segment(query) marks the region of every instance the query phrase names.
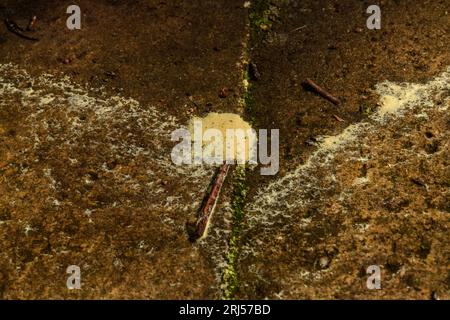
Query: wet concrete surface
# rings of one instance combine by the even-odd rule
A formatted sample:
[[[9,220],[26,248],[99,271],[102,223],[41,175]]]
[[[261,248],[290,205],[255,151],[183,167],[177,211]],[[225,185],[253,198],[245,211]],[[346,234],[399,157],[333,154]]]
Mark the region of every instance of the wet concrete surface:
[[[230,172],[205,241],[190,243],[185,225],[199,207],[215,168],[205,167],[175,167],[170,160],[170,132],[185,124],[192,115],[202,116],[208,112],[237,112],[253,123],[256,128],[280,128],[280,172],[274,177],[261,177],[258,170],[247,170],[248,195],[238,248],[239,258],[236,265],[238,288],[233,297],[249,299],[356,298],[448,298],[449,286],[449,162],[448,87],[424,89],[428,98],[411,102],[411,110],[384,123],[375,117],[380,104],[376,85],[386,80],[424,84],[441,75],[449,65],[450,7],[449,1],[382,1],[382,30],[366,30],[366,9],[371,3],[364,1],[252,1],[249,9],[244,1],[79,1],[83,15],[81,31],[70,31],[65,27],[67,1],[0,1],[0,15],[26,25],[30,16],[38,15],[36,35],[40,42],[26,41],[0,27],[0,298],[147,299],[220,299],[227,284],[222,277],[226,265],[233,222],[234,172]],[[340,135],[353,125],[358,126],[351,138],[332,150],[321,151],[320,135]],[[308,76],[343,101],[338,107],[301,86]],[[367,290],[365,269],[370,265],[381,265],[383,274],[382,290]],[[79,264],[82,271],[82,290],[67,290],[66,267]],[[243,82],[246,56],[259,70],[246,92]],[[423,109],[425,102],[438,107]],[[225,87],[230,94],[220,97]]]
[[[341,148],[322,154],[318,137],[340,135],[353,124],[368,122],[379,106],[379,92],[374,91],[376,84],[384,81],[424,83],[446,71],[449,64],[450,22],[449,1],[412,3],[405,1],[382,1],[382,30],[367,30],[366,25],[366,9],[371,3],[364,1],[262,1],[263,11],[271,26],[269,32],[255,32],[250,52],[251,59],[258,67],[260,78],[252,82],[253,103],[250,113],[260,128],[280,128],[280,175],[264,178],[256,174],[250,178],[253,186],[247,210],[247,220],[240,263],[240,298],[302,299],[345,298],[375,299],[380,298],[430,298],[435,291],[448,298],[448,241],[445,236],[449,226],[447,205],[436,207],[436,201],[448,201],[448,187],[441,179],[448,179],[448,111],[437,114],[422,122],[409,115],[391,127],[384,125],[368,130]],[[306,78],[311,78],[342,101],[338,107],[304,88],[303,83]],[[382,268],[383,290],[368,290],[366,269],[371,265],[378,265]],[[441,152],[436,158],[419,161],[420,154],[408,151],[425,148],[424,143],[437,143]],[[418,190],[410,180],[419,175],[439,190]],[[440,137],[439,142],[423,141],[425,127],[436,127]],[[402,174],[383,167],[387,164],[402,167]],[[419,100],[414,107],[419,109],[425,103]],[[449,103],[443,99],[434,105]],[[393,270],[391,260],[397,261]],[[427,253],[420,254],[422,246]],[[328,164],[334,158],[341,159]]]
[[[185,225],[198,208],[214,171],[210,168],[178,168],[170,162],[170,132],[185,124],[192,114],[201,115],[207,111],[237,111],[242,72],[239,65],[242,49],[241,43],[246,33],[246,11],[240,2],[230,6],[228,1],[169,2],[159,1],[79,1],[83,16],[81,30],[70,31],[65,27],[67,3],[59,1],[40,1],[35,3],[6,1],[2,14],[25,26],[31,14],[39,17],[35,34],[41,39],[38,43],[24,40],[2,28],[1,64],[13,63],[2,68],[1,151],[1,204],[2,220],[1,297],[6,298],[191,298],[204,299],[221,297],[220,276],[215,259],[223,259],[226,249],[220,246],[220,236],[209,245],[193,244],[188,240]],[[82,290],[68,290],[66,268],[70,265],[79,265],[82,272]],[[232,92],[225,100],[218,95],[224,86]],[[220,224],[220,204],[215,225]]]

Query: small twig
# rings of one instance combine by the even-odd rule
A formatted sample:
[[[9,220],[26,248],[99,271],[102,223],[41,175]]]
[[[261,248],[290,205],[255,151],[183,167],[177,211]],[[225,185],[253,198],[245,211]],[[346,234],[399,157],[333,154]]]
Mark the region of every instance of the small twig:
[[[345,120],[335,114],[333,114],[333,116],[336,120],[340,122],[344,122]]]
[[[212,184],[211,191],[208,196],[204,204],[200,210],[198,218],[195,225],[194,237],[199,238],[203,237],[207,228],[209,220],[214,210],[222,187],[228,172],[230,164],[223,164],[220,168]]]
[[[28,40],[36,41],[40,40],[37,38],[31,37],[23,33],[24,31],[24,29],[17,25],[14,21],[7,19],[4,20],[6,26],[9,31],[17,35],[18,36]]]
[[[337,105],[341,104],[340,103],[339,99],[335,97],[328,92],[310,79],[308,77],[305,81],[306,84],[317,93],[334,104]]]
[[[304,25],[300,27],[298,27],[288,32],[291,33],[292,33],[302,29],[306,27],[308,25]]]
[[[28,25],[26,29],[28,31],[34,31],[36,22],[37,20],[37,16],[33,16],[30,20]]]

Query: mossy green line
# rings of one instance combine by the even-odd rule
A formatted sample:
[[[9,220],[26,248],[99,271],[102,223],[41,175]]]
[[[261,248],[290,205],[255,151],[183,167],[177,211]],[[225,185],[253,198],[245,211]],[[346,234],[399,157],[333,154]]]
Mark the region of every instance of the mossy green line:
[[[253,128],[257,125],[256,120],[254,116],[255,107],[255,103],[254,98],[252,92],[252,86],[249,74],[248,65],[244,73],[244,78],[247,82],[248,83],[247,88],[243,95],[244,109],[245,116],[246,120],[250,123]]]
[[[227,265],[222,274],[222,298],[228,300],[235,299],[240,284],[238,268],[241,243],[241,237],[245,215],[245,206],[247,194],[249,188],[246,182],[246,168],[242,165],[238,165],[234,171],[233,190],[233,194],[231,203],[233,219],[228,251],[226,257]],[[254,0],[251,5],[249,15],[250,43],[260,41],[263,39],[272,26],[275,13],[275,9],[271,5],[269,0]],[[248,61],[249,51],[244,51],[243,58],[245,67],[243,71],[243,81],[245,84],[245,88],[242,99],[244,116],[254,128],[258,125],[254,116],[255,112],[255,103],[252,91],[252,82],[249,72]],[[244,50],[249,50],[250,46],[246,46]]]
[[[261,39],[265,34],[265,33],[271,29],[273,21],[273,12],[271,9],[272,7],[269,0],[254,0],[251,5],[250,10],[249,16],[252,40],[256,40]]]
[[[240,248],[240,238],[244,216],[244,209],[248,188],[245,179],[245,166],[240,165],[236,167],[234,174],[233,189],[234,187],[233,199],[231,205],[233,213],[233,223],[227,256],[226,258],[227,262],[227,266],[224,271],[222,280],[223,286],[223,299],[229,300],[234,298],[239,286],[239,277],[237,268],[238,266],[238,259]]]

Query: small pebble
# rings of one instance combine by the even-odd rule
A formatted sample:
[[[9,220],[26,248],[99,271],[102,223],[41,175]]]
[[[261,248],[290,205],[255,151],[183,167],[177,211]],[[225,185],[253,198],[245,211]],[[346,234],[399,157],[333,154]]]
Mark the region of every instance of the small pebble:
[[[228,97],[229,93],[229,89],[227,88],[222,88],[219,94],[220,99],[221,98],[225,98]]]
[[[324,269],[328,267],[329,263],[329,261],[328,257],[321,257],[319,260],[319,264],[320,268]]]
[[[251,79],[254,80],[259,80],[261,76],[255,63],[251,62],[249,65],[249,74]]]

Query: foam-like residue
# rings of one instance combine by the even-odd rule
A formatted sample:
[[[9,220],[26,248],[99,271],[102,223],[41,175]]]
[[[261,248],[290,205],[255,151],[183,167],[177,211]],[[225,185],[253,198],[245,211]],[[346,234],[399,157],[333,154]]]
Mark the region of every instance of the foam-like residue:
[[[281,218],[288,218],[294,210],[306,206],[312,198],[321,194],[332,188],[335,184],[333,170],[329,165],[333,159],[350,145],[365,136],[375,134],[380,126],[401,117],[405,111],[413,109],[423,113],[429,108],[434,107],[433,98],[446,90],[450,90],[450,67],[445,72],[425,84],[397,83],[386,81],[377,85],[376,90],[380,97],[379,108],[367,121],[351,125],[338,135],[319,137],[320,143],[317,149],[304,164],[299,165],[294,171],[289,172],[284,176],[261,189],[256,195],[253,203],[249,204],[247,211],[250,225],[271,225]],[[439,110],[444,110],[449,103],[449,98],[446,98]],[[358,184],[367,182],[367,180],[354,181]]]
[[[242,157],[245,162],[249,160],[250,156],[250,148],[257,143],[257,138],[255,133],[250,124],[242,119],[238,114],[228,113],[209,113],[204,118],[194,117],[190,120],[188,127],[194,142],[197,138],[203,147],[203,155],[214,157],[214,153],[213,142],[209,140],[205,141],[203,134],[208,130],[216,130],[220,131],[223,156],[232,161],[238,160],[240,156],[240,146],[245,149]],[[242,136],[233,134],[231,143],[227,145],[227,131],[232,129],[232,132],[238,131],[242,131]],[[199,136],[195,136],[194,124],[196,123],[201,124],[201,131]],[[215,139],[211,139],[216,143]]]
[[[28,115],[23,124],[27,131],[20,137],[28,142],[29,150],[21,150],[25,152],[35,150],[46,144],[55,150],[65,148],[65,152],[70,155],[68,163],[78,164],[78,153],[81,147],[88,152],[101,151],[105,161],[117,159],[121,162],[129,163],[135,159],[145,159],[142,172],[135,174],[122,173],[119,168],[109,170],[104,162],[97,169],[112,179],[117,186],[123,185],[127,189],[139,191],[148,197],[149,206],[157,210],[195,211],[209,182],[213,170],[204,166],[174,165],[170,157],[171,146],[170,133],[179,127],[177,119],[156,109],[152,106],[143,106],[136,100],[119,96],[107,96],[101,89],[85,88],[75,84],[67,77],[61,78],[46,74],[34,78],[13,64],[2,64],[0,68],[0,105],[7,107],[20,102],[20,109],[25,111]],[[176,181],[188,181],[190,186],[177,192],[186,193],[188,197],[176,197],[168,192],[162,184],[164,179],[172,179]],[[45,172],[53,172],[51,167]]]

